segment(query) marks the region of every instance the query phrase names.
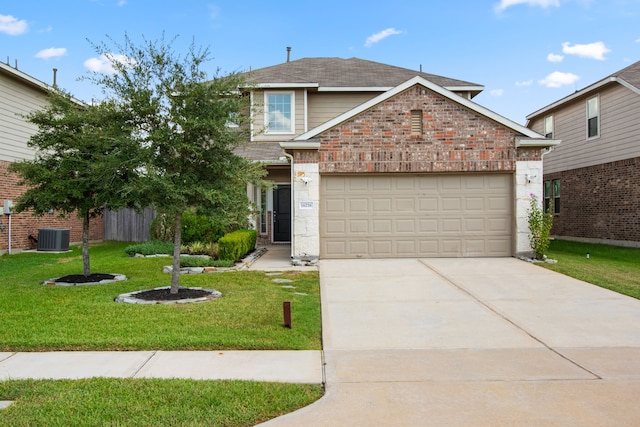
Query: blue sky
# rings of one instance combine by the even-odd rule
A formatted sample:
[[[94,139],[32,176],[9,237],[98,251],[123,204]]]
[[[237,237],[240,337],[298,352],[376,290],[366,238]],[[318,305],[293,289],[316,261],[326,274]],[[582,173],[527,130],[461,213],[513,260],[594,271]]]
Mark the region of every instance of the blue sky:
[[[214,59],[205,66],[212,76],[218,68],[223,73],[259,68],[285,62],[287,45],[292,47],[291,58],[314,57],[356,57],[428,72],[484,85],[485,89],[474,101],[522,125],[527,115],[640,59],[640,0],[441,0],[347,1],[237,0],[233,1],[69,0],[52,1],[19,0],[0,3],[0,60],[14,66],[17,59],[19,69],[47,83],[52,83],[52,68],[58,68],[58,84],[78,98],[87,101],[100,96],[100,90],[76,79],[91,70],[101,70],[105,63],[95,53],[89,42],[98,43],[112,39],[120,42],[126,33],[134,40],[176,37],[175,51],[185,51],[192,41],[198,46],[209,47]]]

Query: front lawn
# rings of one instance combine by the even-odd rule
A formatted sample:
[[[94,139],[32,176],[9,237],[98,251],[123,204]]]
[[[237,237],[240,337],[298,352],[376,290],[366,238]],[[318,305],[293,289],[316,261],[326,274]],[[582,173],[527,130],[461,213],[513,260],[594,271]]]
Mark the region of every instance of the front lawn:
[[[78,380],[20,380],[0,381],[0,400],[15,400],[13,404],[0,412],[0,426],[182,426],[251,426],[310,404],[322,396],[323,391],[320,385],[285,384],[242,381],[211,381],[140,379],[115,379],[93,378]]]
[[[640,249],[588,243],[575,242],[564,240],[552,240],[547,258],[558,260],[557,264],[538,264],[544,267],[564,274],[635,298],[640,299]]]
[[[299,349],[321,349],[319,285],[317,272],[288,272],[276,277],[257,271],[182,275],[180,285],[216,289],[224,294],[220,299],[202,303],[160,305],[115,304],[114,300],[119,294],[170,285],[170,275],[162,272],[162,266],[171,264],[171,258],[130,258],[123,252],[128,243],[108,242],[91,246],[91,273],[119,273],[129,277],[126,281],[100,285],[67,287],[42,285],[44,280],[83,272],[80,247],[72,247],[71,252],[60,254],[26,253],[0,256],[0,351],[111,350],[124,350]],[[283,327],[282,303],[290,300],[292,311],[292,329]],[[294,282],[283,284],[274,282],[273,278],[285,278]]]

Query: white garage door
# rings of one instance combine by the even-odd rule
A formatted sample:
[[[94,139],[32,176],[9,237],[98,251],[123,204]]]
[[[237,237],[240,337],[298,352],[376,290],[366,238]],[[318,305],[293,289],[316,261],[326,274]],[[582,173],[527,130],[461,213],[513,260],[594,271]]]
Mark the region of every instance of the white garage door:
[[[322,258],[444,257],[512,256],[513,203],[512,174],[462,174],[458,175],[379,175],[321,176],[320,240]]]

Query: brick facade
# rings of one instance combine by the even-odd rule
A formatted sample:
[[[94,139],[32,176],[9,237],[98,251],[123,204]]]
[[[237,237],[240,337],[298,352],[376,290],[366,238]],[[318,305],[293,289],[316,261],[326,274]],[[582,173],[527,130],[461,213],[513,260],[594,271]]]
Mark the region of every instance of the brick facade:
[[[70,230],[70,243],[82,242],[82,220],[74,216],[58,218],[57,214],[39,216],[34,216],[29,212],[24,212],[11,215],[11,246],[12,250],[28,249],[33,247],[27,236],[32,235],[37,238],[39,228],[66,228]],[[7,169],[10,162],[0,161],[0,204],[4,204],[4,200],[13,200],[15,205],[17,199],[24,191],[24,187],[18,186],[19,177],[13,173],[9,173]],[[3,214],[0,218],[0,253],[6,252],[8,248],[8,216]],[[90,223],[90,240],[103,240],[103,223],[102,218],[95,218]]]
[[[377,173],[404,172],[408,173],[481,172],[495,172],[514,171],[519,156],[540,157],[535,152],[517,153],[515,146],[515,132],[480,115],[420,85],[416,85],[347,121],[319,135],[320,143],[319,155],[320,173]],[[422,110],[422,133],[417,136],[412,133],[411,110]]]
[[[560,236],[640,242],[640,216],[638,211],[640,204],[640,157],[544,175],[544,181],[560,180],[560,212],[555,216],[552,234]]]

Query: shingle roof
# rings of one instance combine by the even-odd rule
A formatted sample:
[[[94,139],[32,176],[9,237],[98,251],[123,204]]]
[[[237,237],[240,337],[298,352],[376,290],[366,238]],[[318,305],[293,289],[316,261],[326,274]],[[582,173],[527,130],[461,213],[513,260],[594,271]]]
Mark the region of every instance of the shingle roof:
[[[255,84],[268,83],[317,83],[321,87],[352,87],[356,88],[369,87],[387,88],[394,87],[416,76],[420,76],[440,86],[450,88],[454,87],[460,89],[468,87],[473,91],[479,92],[483,89],[482,85],[404,68],[356,58],[343,59],[343,58],[333,57],[329,58],[304,58],[268,67],[257,69],[246,73],[248,81]]]
[[[275,163],[283,161],[286,162],[286,160],[280,160],[284,156],[282,150],[278,142],[264,142],[260,143],[251,143],[239,145],[233,152],[237,155],[249,159],[253,161],[271,163]]]
[[[640,89],[640,61],[635,63],[611,75],[610,77],[617,77],[623,80],[639,89]]]

